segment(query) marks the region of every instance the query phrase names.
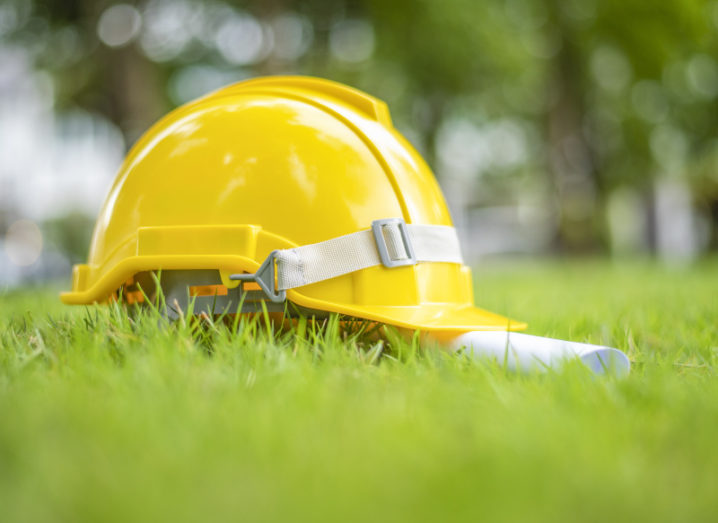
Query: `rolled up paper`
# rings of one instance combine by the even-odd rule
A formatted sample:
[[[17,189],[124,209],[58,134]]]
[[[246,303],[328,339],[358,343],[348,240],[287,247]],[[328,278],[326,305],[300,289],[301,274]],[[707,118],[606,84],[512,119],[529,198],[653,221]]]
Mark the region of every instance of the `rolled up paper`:
[[[629,374],[630,362],[626,354],[616,348],[568,341],[505,331],[471,331],[441,342],[453,350],[463,350],[477,359],[492,359],[512,370],[527,372],[559,367],[569,360],[578,359],[593,371],[599,374],[608,373],[619,376]]]

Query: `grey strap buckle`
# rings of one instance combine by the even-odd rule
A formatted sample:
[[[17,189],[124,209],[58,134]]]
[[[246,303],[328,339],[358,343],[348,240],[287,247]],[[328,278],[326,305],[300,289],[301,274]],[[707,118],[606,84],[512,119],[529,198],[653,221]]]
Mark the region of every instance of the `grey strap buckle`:
[[[280,303],[286,300],[286,290],[275,290],[275,261],[278,251],[271,252],[255,273],[251,274],[238,273],[229,275],[230,280],[248,281],[257,283],[270,301]]]
[[[391,218],[385,219],[374,220],[371,227],[382,264],[386,267],[390,268],[411,265],[416,265],[417,259],[411,241],[406,223],[403,218]],[[390,254],[382,229],[387,226],[396,226],[399,230],[403,245],[408,257],[403,259],[393,259]]]

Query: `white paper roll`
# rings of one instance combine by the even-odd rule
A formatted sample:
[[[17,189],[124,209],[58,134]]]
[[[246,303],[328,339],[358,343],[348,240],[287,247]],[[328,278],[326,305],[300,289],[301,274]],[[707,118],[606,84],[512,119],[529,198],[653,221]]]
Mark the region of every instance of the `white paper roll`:
[[[616,375],[626,375],[630,369],[630,361],[624,352],[614,348],[583,343],[579,343],[506,331],[471,331],[444,342],[450,349],[457,350],[463,349],[474,357],[482,359],[492,359],[512,370],[526,372],[558,367],[568,360],[577,358],[598,374],[609,373]]]

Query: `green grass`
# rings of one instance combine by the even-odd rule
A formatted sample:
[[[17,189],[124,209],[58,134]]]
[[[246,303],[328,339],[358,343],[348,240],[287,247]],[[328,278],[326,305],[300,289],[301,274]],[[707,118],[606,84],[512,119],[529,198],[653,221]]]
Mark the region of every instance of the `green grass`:
[[[189,322],[166,326],[150,313],[130,320],[120,307],[71,308],[60,305],[49,289],[27,289],[0,294],[0,521],[317,521],[716,521],[718,515],[718,265],[715,259],[689,268],[665,268],[649,263],[572,262],[479,267],[475,271],[478,304],[529,322],[531,333],[615,345],[628,353],[634,364],[628,379],[595,378],[576,364],[558,373],[524,376],[405,343],[382,348],[361,338],[343,338],[332,323],[321,332],[270,336],[261,322],[198,330]]]

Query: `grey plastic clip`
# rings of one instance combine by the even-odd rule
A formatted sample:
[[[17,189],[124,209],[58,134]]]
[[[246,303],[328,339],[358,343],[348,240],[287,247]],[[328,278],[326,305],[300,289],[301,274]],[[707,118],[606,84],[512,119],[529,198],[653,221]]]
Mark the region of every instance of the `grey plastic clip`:
[[[275,276],[274,272],[276,255],[278,251],[274,250],[269,255],[254,274],[243,274],[245,273],[231,274],[229,277],[230,280],[235,280],[256,282],[270,301],[278,303],[286,301],[286,290],[275,290]]]
[[[417,261],[410,237],[406,222],[403,218],[376,219],[372,223],[372,231],[382,263],[386,267],[390,268],[411,265],[415,265]],[[404,259],[393,259],[390,255],[382,229],[384,226],[397,226],[399,230],[404,247],[408,257]]]

